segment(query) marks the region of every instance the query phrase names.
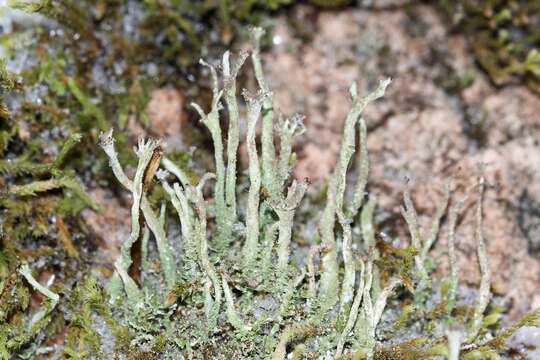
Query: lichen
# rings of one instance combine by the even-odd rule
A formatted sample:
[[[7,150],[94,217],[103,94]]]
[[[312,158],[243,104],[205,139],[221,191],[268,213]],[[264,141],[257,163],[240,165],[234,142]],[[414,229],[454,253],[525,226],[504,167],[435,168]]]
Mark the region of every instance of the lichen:
[[[3,213],[0,261],[0,358],[33,357],[55,350],[61,358],[190,358],[277,359],[290,358],[419,359],[445,356],[449,358],[493,358],[505,353],[506,340],[522,326],[540,326],[538,309],[504,330],[499,330],[501,310],[491,302],[489,260],[483,235],[483,176],[478,176],[475,235],[481,278],[476,301],[460,305],[454,231],[464,200],[452,198],[450,183],[443,189],[429,228],[422,231],[408,189],[404,194],[403,214],[409,230],[410,243],[400,246],[378,237],[375,219],[377,199],[365,196],[369,181],[366,123],[361,116],[366,106],[382,98],[391,80],[382,80],[374,90],[361,97],[355,83],[350,87],[351,109],[345,121],[339,158],[324,192],[311,193],[308,181],[292,179],[294,138],[304,132],[301,115],[279,115],[263,70],[260,47],[265,33],[260,27],[252,30],[253,46],[250,53],[225,53],[217,64],[210,60],[200,62],[211,76],[211,101],[192,104],[211,137],[215,154],[213,172],[199,176],[182,154],[162,154],[159,140],[140,140],[133,154],[126,145],[128,116],[147,127],[144,109],[154,78],[139,71],[148,68],[156,47],[153,22],[164,21],[163,37],[170,46],[157,58],[160,74],[179,74],[193,65],[192,52],[198,52],[207,40],[192,24],[216,10],[224,23],[222,37],[227,38],[236,18],[245,20],[254,9],[276,9],[293,1],[221,1],[207,5],[191,2],[147,1],[139,7],[112,1],[84,2],[64,1],[25,1],[27,11],[38,11],[57,21],[71,39],[80,39],[84,47],[60,40],[52,47],[30,42],[38,64],[26,70],[24,87],[0,65],[0,87],[12,93],[47,88],[44,98],[26,102],[13,115],[0,97],[0,153],[10,155],[0,162],[0,171],[10,179],[0,198]],[[87,266],[86,249],[78,249],[62,221],[76,221],[83,206],[98,207],[78,182],[79,160],[67,161],[74,151],[95,150],[100,130],[100,144],[106,156],[83,160],[93,173],[103,172],[107,160],[115,180],[131,195],[131,232],[124,240],[111,277],[106,279],[106,270]],[[66,131],[52,139],[51,156],[42,156],[40,140],[25,139],[25,151],[12,145],[26,121],[32,125],[38,121],[62,125]],[[430,251],[439,237],[439,228],[448,210],[449,232],[448,250],[452,272],[444,284],[434,276]],[[107,27],[121,9],[137,13],[135,24],[124,23],[133,42],[110,37]],[[257,88],[239,93],[236,80],[249,55]],[[32,272],[46,275],[61,267],[62,282],[43,285]],[[240,169],[237,159],[239,144],[245,141],[249,163],[247,169]],[[317,217],[319,234],[312,239],[302,226]],[[50,44],[51,33],[28,28],[27,33]],[[35,308],[30,308],[30,297],[40,293],[44,300]],[[66,334],[56,350],[45,340]],[[140,261],[131,256],[133,247],[141,246]],[[129,163],[136,168],[133,178],[124,170]],[[240,139],[242,121],[247,125],[246,139]],[[350,164],[357,151],[360,158],[356,169]],[[115,56],[126,61],[113,66]],[[537,56],[533,52],[530,63],[534,66]],[[102,76],[88,77],[89,71]]]
[[[418,319],[423,313],[431,323],[447,319],[455,308],[457,269],[453,270],[450,288],[441,305],[427,300],[437,292],[438,282],[432,280],[432,268],[427,266],[429,253],[438,236],[439,227],[451,197],[450,184],[446,186],[429,229],[420,231],[414,206],[406,190],[402,213],[408,225],[412,239],[408,248],[396,248],[382,240],[375,240],[373,225],[374,199],[363,202],[369,167],[365,145],[366,129],[361,113],[367,105],[383,96],[389,80],[381,81],[376,90],[361,98],[354,83],[350,90],[352,106],[345,122],[340,156],[330,180],[326,201],[320,217],[320,247],[310,255],[311,260],[304,266],[291,262],[291,238],[295,228],[294,213],[306,191],[306,185],[290,178],[291,165],[279,160],[282,155],[288,158],[292,133],[274,126],[278,118],[273,109],[272,95],[265,82],[258,50],[258,40],[263,31],[255,28],[255,47],[251,55],[259,87],[256,93],[244,91],[248,129],[245,140],[249,157],[247,194],[231,193],[231,185],[237,187],[236,166],[226,171],[225,163],[236,164],[238,128],[237,95],[232,84],[240,66],[231,72],[229,52],[222,57],[223,79],[214,66],[201,61],[211,71],[213,82],[213,99],[208,113],[198,105],[193,105],[210,132],[214,143],[216,174],[207,173],[195,185],[170,161],[156,173],[178,216],[184,251],[173,253],[163,225],[147,200],[142,178],[157,143],[140,141],[137,151],[139,164],[133,180],[127,177],[119,161],[111,132],[102,135],[101,144],[109,158],[111,167],[118,181],[133,193],[132,230],[130,238],[126,240],[113,277],[109,282],[108,294],[117,313],[129,329],[131,344],[148,353],[161,351],[164,357],[185,352],[192,354],[220,354],[244,358],[285,358],[291,350],[295,357],[306,351],[319,357],[388,358],[401,357],[429,358],[434,356],[469,357],[502,351],[502,341],[489,340],[488,334],[504,340],[522,324],[534,324],[534,315],[497,335],[492,329],[498,318],[497,314],[485,316],[490,297],[489,265],[482,233],[483,176],[479,175],[475,233],[482,278],[475,308],[452,326],[461,330],[444,331],[426,323],[423,331],[438,331],[439,335],[419,341],[413,338],[387,349],[393,338],[377,335],[390,298],[397,293],[414,300],[392,328],[399,330],[407,327],[410,319]],[[128,273],[131,262],[128,249],[142,233],[141,225],[149,230],[157,244],[157,252],[144,252],[159,259],[158,270],[141,269],[146,282],[139,284]],[[360,136],[360,170],[350,202],[345,198],[349,163],[356,149],[356,135]],[[230,125],[228,134],[233,150],[225,149],[221,128],[222,118],[220,99],[226,91]],[[361,252],[352,251],[353,228],[361,228]],[[263,299],[279,305],[263,311],[265,316],[256,316],[254,310]],[[259,118],[263,120],[261,138],[263,156],[259,157],[256,141],[256,129]],[[210,193],[216,207],[210,208],[205,189],[209,180],[215,181]],[[281,148],[285,153],[278,156],[273,145],[275,134],[285,144]],[[458,201],[450,210],[453,223],[462,201]],[[261,201],[262,186],[275,189]],[[233,232],[233,222],[240,222],[245,231]],[[318,252],[320,265],[312,263]],[[207,221],[210,211],[215,219]],[[219,337],[222,347],[215,347]],[[143,215],[144,223],[140,223],[139,214]],[[334,227],[337,220],[341,229]],[[277,245],[273,244],[277,232]]]

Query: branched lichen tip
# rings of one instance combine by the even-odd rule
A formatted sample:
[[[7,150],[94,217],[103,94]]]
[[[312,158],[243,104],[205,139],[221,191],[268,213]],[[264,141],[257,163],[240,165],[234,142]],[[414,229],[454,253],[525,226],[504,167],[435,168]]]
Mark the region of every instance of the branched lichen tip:
[[[156,177],[161,181],[165,181],[169,174],[169,172],[167,170],[163,169],[158,169],[156,173]]]
[[[350,87],[349,89],[349,93],[351,97],[353,100],[357,98],[358,97],[357,84],[356,82],[353,82]]]
[[[99,136],[99,144],[101,147],[105,149],[107,147],[113,144],[115,140],[114,141],[113,134],[113,128],[111,128],[106,132],[101,132]]]
[[[383,97],[385,94],[386,89],[390,84],[392,80],[390,79],[392,78],[387,78],[383,80],[380,80],[379,84],[374,94],[374,99],[377,99]]]

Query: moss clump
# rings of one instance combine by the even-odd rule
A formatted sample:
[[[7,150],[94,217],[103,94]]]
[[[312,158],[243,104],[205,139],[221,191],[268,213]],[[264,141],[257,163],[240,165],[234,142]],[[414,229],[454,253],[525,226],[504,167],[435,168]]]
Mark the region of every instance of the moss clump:
[[[540,4],[535,1],[520,1],[506,0],[484,1],[472,1],[466,0],[452,1],[440,0],[439,4],[457,28],[466,33],[471,39],[471,47],[479,64],[496,84],[500,85],[510,83],[517,80],[525,84],[536,93],[540,94],[540,29],[539,25],[540,13]]]

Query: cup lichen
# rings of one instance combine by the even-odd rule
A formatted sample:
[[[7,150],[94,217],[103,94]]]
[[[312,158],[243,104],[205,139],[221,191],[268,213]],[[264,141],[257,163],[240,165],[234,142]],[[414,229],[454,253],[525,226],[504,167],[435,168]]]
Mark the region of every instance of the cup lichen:
[[[222,56],[221,67],[200,61],[211,72],[213,96],[209,112],[196,103],[192,105],[209,131],[214,145],[215,171],[194,179],[161,152],[159,140],[139,140],[135,153],[138,160],[133,178],[128,177],[119,159],[112,130],[101,135],[100,142],[116,180],[131,193],[131,230],[123,245],[105,290],[93,274],[76,281],[68,309],[57,309],[62,289],[50,289],[36,281],[27,264],[19,266],[13,277],[2,283],[1,299],[12,293],[25,309],[28,305],[28,285],[46,297],[31,317],[12,316],[13,303],[0,302],[0,358],[8,359],[15,355],[31,357],[48,350],[41,347],[48,326],[61,311],[68,321],[66,339],[58,358],[196,358],[270,359],[301,358],[345,359],[427,358],[472,359],[504,354],[506,340],[522,326],[540,326],[540,310],[533,311],[517,323],[500,332],[493,329],[501,310],[490,306],[490,268],[482,230],[484,179],[480,172],[476,186],[475,235],[481,280],[475,303],[460,303],[454,233],[458,216],[466,199],[452,200],[450,182],[445,187],[429,228],[423,232],[418,223],[418,216],[408,190],[404,194],[402,213],[409,230],[410,245],[402,249],[377,236],[374,221],[376,197],[365,195],[369,173],[366,124],[362,114],[367,105],[383,97],[391,79],[381,80],[375,90],[361,97],[355,83],[349,88],[352,104],[344,125],[340,154],[328,184],[322,209],[301,209],[302,199],[309,198],[308,181],[293,180],[293,139],[304,131],[299,115],[286,119],[278,114],[264,73],[259,48],[264,31],[255,27],[250,56],[259,90],[244,93],[245,117],[239,105],[235,79],[249,54],[243,52],[233,63],[229,51]],[[441,291],[442,286],[430,267],[429,253],[435,242],[448,207],[449,229],[448,249],[451,267],[447,290]],[[27,168],[55,177],[15,189],[15,194],[30,195],[46,186],[76,188],[58,167],[78,138],[70,138],[53,163]],[[155,174],[175,214],[171,217],[164,202],[158,212],[147,191]],[[247,123],[246,143],[249,165],[245,176],[240,173],[237,158],[242,120]],[[295,240],[304,235],[304,224],[312,214],[319,214],[318,233],[306,246]],[[96,118],[98,127],[105,126],[80,93],[77,98],[85,111]],[[360,160],[355,176],[351,176],[351,160],[358,149]],[[141,242],[141,263],[132,260],[132,247]],[[228,115],[227,140],[223,135],[223,98]],[[131,268],[140,266],[140,279],[131,275]],[[2,266],[13,270],[17,265],[2,262]],[[2,232],[2,245],[9,243]],[[74,82],[71,91],[77,93]]]

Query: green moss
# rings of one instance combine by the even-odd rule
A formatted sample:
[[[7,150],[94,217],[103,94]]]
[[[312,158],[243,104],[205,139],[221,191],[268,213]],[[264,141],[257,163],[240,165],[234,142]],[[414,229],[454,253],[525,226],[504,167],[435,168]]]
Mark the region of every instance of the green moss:
[[[386,243],[382,240],[377,242],[377,248],[381,254],[381,258],[375,262],[381,270],[382,280],[387,279],[394,275],[400,276],[404,284],[410,291],[414,291],[414,257],[418,254],[418,250],[411,246],[404,248],[398,248]]]
[[[353,1],[349,0],[309,0],[310,3],[324,8],[336,8],[344,6],[349,4]]]
[[[75,288],[71,293],[69,301],[70,311],[73,315],[68,319],[67,332],[63,353],[63,357],[68,358],[82,359],[90,357],[91,355],[103,359],[106,355],[101,352],[101,343],[99,334],[95,329],[94,321],[92,316],[95,309],[103,306],[105,302],[103,297],[98,289],[95,281],[92,277],[86,276]]]
[[[516,80],[523,83],[536,93],[540,93],[540,31],[537,25],[537,19],[540,15],[540,6],[539,2],[503,0],[483,1],[478,2],[465,0],[455,1],[439,0],[439,4],[450,20],[469,37],[471,46],[478,62],[494,82],[499,85],[511,83]]]

